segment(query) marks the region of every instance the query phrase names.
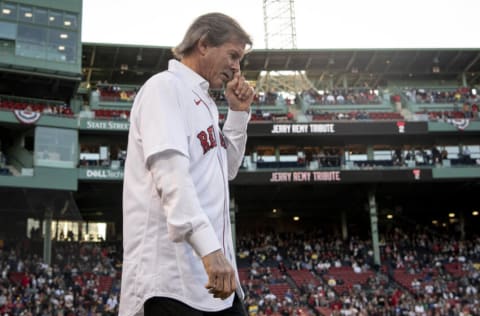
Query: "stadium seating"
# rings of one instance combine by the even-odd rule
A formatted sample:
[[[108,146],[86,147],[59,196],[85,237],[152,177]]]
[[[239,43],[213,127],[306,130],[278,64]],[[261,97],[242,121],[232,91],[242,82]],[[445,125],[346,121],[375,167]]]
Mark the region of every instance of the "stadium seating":
[[[423,268],[419,269],[415,245],[403,247],[402,251],[409,254],[405,259],[405,266],[393,269],[392,280],[387,278],[388,270],[386,265],[382,265],[378,272],[364,267],[361,272],[355,272],[350,264],[339,264],[336,255],[346,258],[351,251],[346,244],[339,247],[340,243],[315,241],[312,244],[319,243],[320,252],[304,246],[313,240],[291,236],[282,241],[273,239],[268,244],[248,242],[250,251],[248,255],[238,259],[240,280],[247,297],[247,305],[257,305],[264,312],[266,306],[282,306],[276,311],[272,310],[270,315],[283,315],[281,312],[295,307],[300,315],[330,315],[344,310],[346,300],[357,300],[366,294],[384,297],[397,303],[383,307],[368,307],[361,304],[364,311],[386,311],[399,305],[398,301],[414,302],[425,294],[427,284],[435,291],[442,287],[444,295],[453,306],[460,304],[466,309],[477,308],[466,299],[455,299],[455,295],[461,295],[458,289],[475,281],[472,266],[468,260],[480,258],[475,241],[467,241],[466,246],[470,249],[471,259],[466,258],[460,261],[453,257],[448,260],[442,257],[442,250],[436,246],[432,250],[432,261],[423,261]],[[80,295],[85,301],[81,303],[84,309],[94,305],[89,295],[105,296],[118,295],[121,276],[121,265],[115,264],[121,262],[121,244],[105,246],[95,243],[56,242],[53,265],[55,276],[63,278],[64,287],[72,287],[76,297]],[[0,265],[9,261],[8,281],[0,280],[0,284],[9,290],[13,286],[23,293],[32,282],[27,270],[33,272],[37,280],[46,276],[47,271],[38,259],[30,260],[16,256],[9,258],[11,245],[21,250],[25,242],[13,242],[6,245],[0,255]],[[333,266],[320,269],[294,268],[306,264],[315,252],[315,262],[338,262]],[[239,242],[240,248],[249,240],[266,240],[264,236],[260,238],[253,235],[250,239],[242,238]],[[258,305],[268,294],[273,294],[275,298],[266,305]],[[337,283],[333,286],[327,284],[332,277]],[[431,246],[438,245],[438,240],[432,238]],[[313,296],[318,294],[321,298],[316,304]],[[25,266],[18,271],[12,267],[21,267],[20,262]],[[363,245],[362,241],[356,239],[355,244]],[[283,259],[279,259],[277,253],[283,253]],[[387,238],[386,245],[395,241]],[[447,242],[443,250],[450,248]],[[72,275],[71,282],[66,275]],[[403,261],[402,256],[398,256],[398,260]],[[253,268],[257,273],[251,274]],[[415,286],[414,279],[419,281]],[[77,271],[74,275],[72,267]]]
[[[60,105],[44,103],[28,102],[24,102],[12,100],[0,100],[0,109],[9,110],[13,111],[16,110],[27,110],[44,114],[53,115],[59,115],[71,117],[75,115],[69,106],[64,105],[60,106]]]
[[[96,109],[92,111],[95,113],[95,118],[100,119],[105,119],[109,120],[110,119],[123,119],[127,120],[130,115],[130,111],[128,110],[107,109]]]
[[[342,295],[344,293],[348,293],[352,288],[356,284],[364,285],[369,278],[373,276],[373,271],[367,271],[359,273],[355,273],[351,267],[347,266],[348,267],[332,267],[322,276],[327,284],[328,280],[332,277],[336,280],[336,284],[333,288],[338,295]]]
[[[462,264],[459,262],[453,262],[449,263],[446,263],[444,266],[445,269],[448,273],[457,278],[460,278],[465,276],[468,274],[462,268]]]
[[[301,287],[303,285],[307,283],[312,283],[316,288],[321,282],[317,277],[317,276],[310,271],[308,270],[302,269],[300,270],[288,270],[288,274],[293,280],[297,286],[297,287]]]
[[[353,111],[349,112],[329,112],[323,113],[313,112],[312,119],[314,121],[333,121],[337,120],[339,121],[362,120],[370,120],[375,121],[390,120],[404,120],[405,118],[399,113],[395,112],[359,111]]]

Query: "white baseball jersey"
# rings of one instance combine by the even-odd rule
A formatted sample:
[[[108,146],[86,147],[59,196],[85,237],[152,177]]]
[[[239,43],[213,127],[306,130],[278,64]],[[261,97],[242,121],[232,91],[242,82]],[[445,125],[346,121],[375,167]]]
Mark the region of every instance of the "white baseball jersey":
[[[225,300],[216,299],[205,289],[208,279],[200,257],[220,248],[236,271],[236,265],[230,225],[228,181],[235,176],[242,161],[246,142],[246,132],[249,116],[246,112],[229,111],[222,132],[218,124],[218,109],[208,94],[208,82],[192,70],[176,60],[170,60],[168,70],[154,76],[146,82],[137,95],[131,112],[127,154],[124,178],[123,205],[123,233],[124,253],[120,307],[120,316],[143,315],[143,303],[149,298],[155,296],[167,297],[179,300],[194,308],[205,311],[216,311],[231,307],[234,295]],[[149,167],[149,158],[173,151],[188,158],[189,163],[188,172],[185,176],[192,185],[190,189],[172,190],[167,201],[162,195],[161,188],[157,188],[153,174]],[[173,169],[171,179],[163,179],[173,185],[178,180]],[[237,273],[237,295],[243,296]]]

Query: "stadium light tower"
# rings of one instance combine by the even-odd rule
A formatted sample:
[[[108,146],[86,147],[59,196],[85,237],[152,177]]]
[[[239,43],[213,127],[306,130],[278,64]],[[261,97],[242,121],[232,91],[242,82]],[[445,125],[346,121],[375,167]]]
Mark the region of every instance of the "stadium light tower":
[[[297,48],[296,43],[296,28],[295,15],[294,0],[263,0],[265,47],[268,49],[293,49]]]
[[[268,49],[297,49],[296,35],[295,5],[294,0],[263,0],[265,47]],[[315,87],[306,75],[306,71],[283,69],[280,71],[275,71],[266,69],[260,75],[257,81],[256,88],[258,92],[282,91],[293,95],[305,90],[311,89]]]

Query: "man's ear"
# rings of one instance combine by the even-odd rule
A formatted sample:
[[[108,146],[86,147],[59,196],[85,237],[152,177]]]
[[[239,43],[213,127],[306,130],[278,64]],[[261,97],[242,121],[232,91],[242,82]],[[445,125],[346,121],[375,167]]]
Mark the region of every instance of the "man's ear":
[[[206,53],[208,49],[209,45],[207,39],[206,40],[207,34],[205,34],[198,40],[197,45],[196,45],[199,52],[203,57]]]

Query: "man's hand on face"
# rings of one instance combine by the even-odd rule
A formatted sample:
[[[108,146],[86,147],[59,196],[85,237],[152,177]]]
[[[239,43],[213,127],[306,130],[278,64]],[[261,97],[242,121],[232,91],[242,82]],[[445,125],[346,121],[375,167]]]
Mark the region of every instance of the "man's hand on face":
[[[250,112],[250,106],[253,100],[254,94],[254,90],[240,73],[241,72],[234,72],[233,79],[227,82],[225,90],[225,97],[228,103],[230,108],[234,111],[243,111]]]

